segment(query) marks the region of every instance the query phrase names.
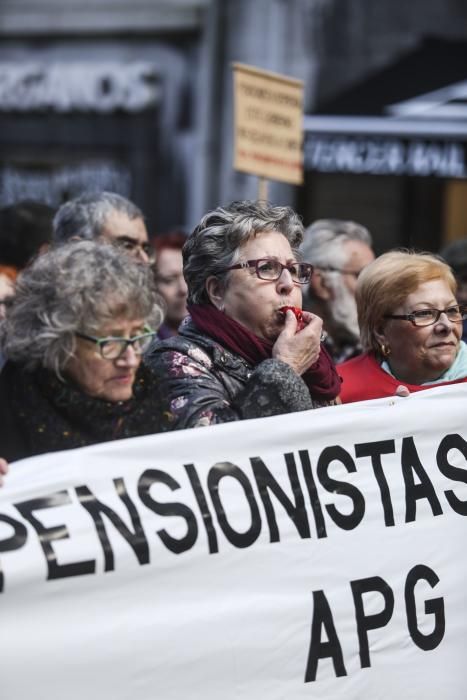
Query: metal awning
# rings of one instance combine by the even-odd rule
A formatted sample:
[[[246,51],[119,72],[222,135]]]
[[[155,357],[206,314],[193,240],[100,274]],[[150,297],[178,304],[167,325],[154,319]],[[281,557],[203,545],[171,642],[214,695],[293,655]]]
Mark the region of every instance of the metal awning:
[[[428,38],[418,48],[321,107],[317,112],[304,117],[304,155],[305,169],[323,172],[337,172],[467,178],[467,42],[453,42]]]

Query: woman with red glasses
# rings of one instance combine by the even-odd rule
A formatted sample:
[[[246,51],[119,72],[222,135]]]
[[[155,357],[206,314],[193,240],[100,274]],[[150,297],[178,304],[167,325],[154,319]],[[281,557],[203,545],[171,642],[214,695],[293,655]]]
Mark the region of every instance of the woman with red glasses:
[[[358,279],[356,294],[361,340],[365,354],[337,366],[343,380],[341,398],[343,403],[392,396],[396,394],[404,395],[436,386],[467,381],[467,345],[461,341],[463,322],[467,317],[467,307],[458,304],[456,297],[456,283],[451,268],[439,258],[428,253],[417,253],[409,251],[391,251],[382,255],[364,269]]]
[[[297,251],[303,236],[303,226],[297,215],[289,207],[275,207],[259,202],[236,202],[226,207],[219,207],[205,215],[183,247],[184,274],[188,289],[188,317],[179,329],[179,335],[154,344],[145,359],[158,377],[163,404],[163,429],[176,429],[208,425],[242,419],[300,411],[334,403],[339,393],[340,383],[333,362],[320,344],[322,319],[302,310],[302,285],[308,285],[313,269],[310,264],[300,261]]]

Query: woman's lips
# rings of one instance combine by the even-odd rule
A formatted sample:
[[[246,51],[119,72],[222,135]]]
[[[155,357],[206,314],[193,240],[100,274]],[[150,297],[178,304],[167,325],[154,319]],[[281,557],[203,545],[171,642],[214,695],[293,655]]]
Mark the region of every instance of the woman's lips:
[[[132,374],[125,374],[127,375],[122,375],[112,378],[112,381],[114,381],[120,384],[127,384],[131,383],[134,379],[134,375]]]

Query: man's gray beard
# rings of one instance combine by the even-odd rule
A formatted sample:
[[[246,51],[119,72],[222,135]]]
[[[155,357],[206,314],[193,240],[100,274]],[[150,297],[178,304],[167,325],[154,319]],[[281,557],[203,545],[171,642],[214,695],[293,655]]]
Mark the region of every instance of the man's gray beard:
[[[333,319],[334,331],[333,336],[337,340],[342,340],[347,339],[353,341],[358,341],[360,336],[359,331],[357,308],[354,295],[347,289],[341,274],[333,286],[334,298],[330,304],[330,313]]]

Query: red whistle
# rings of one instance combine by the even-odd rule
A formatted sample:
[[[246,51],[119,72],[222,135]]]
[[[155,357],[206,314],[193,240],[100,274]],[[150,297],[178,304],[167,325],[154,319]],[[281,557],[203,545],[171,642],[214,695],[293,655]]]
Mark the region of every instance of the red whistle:
[[[285,315],[288,310],[290,310],[293,312],[296,318],[297,322],[297,331],[302,330],[306,325],[304,321],[303,316],[302,310],[296,307],[292,306],[284,306],[280,309]]]

